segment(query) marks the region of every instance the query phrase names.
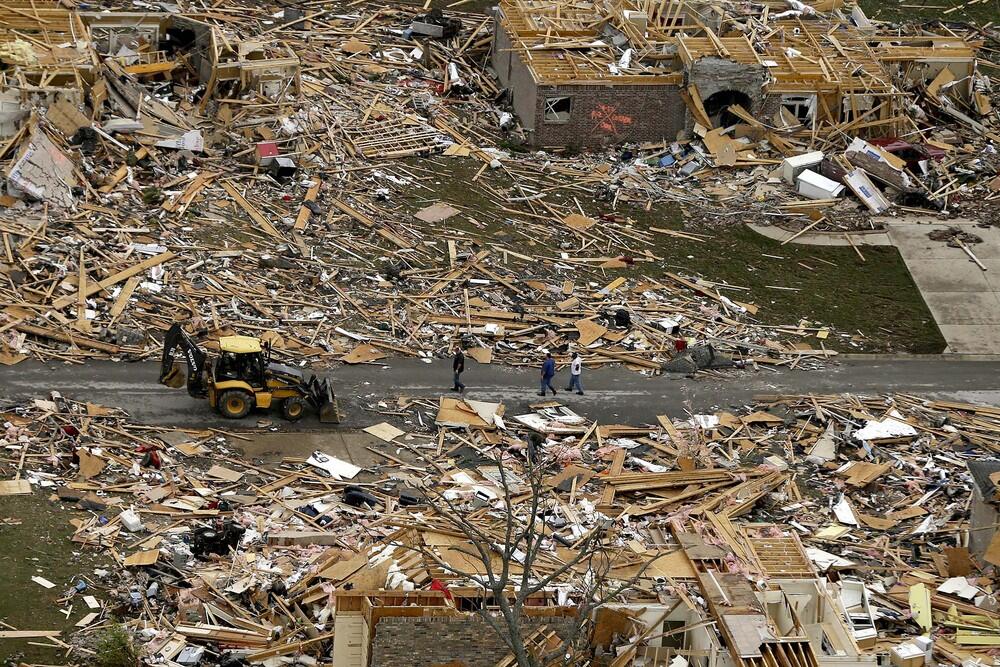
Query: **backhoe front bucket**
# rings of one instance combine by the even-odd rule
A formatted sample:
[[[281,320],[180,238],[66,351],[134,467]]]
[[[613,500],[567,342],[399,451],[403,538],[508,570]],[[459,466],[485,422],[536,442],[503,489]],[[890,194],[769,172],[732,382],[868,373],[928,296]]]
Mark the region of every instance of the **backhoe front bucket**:
[[[316,398],[318,403],[318,418],[321,423],[325,423],[340,424],[340,416],[338,406],[329,381],[330,380],[326,379],[319,383],[318,390]]]
[[[178,364],[174,366],[160,379],[160,383],[171,388],[179,388],[185,385],[185,376]]]

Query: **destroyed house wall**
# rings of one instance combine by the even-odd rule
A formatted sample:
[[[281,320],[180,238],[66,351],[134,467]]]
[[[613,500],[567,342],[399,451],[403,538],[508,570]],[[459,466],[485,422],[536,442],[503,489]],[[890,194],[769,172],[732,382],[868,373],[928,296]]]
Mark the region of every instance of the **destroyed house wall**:
[[[80,18],[90,30],[92,44],[97,51],[102,54],[116,55],[122,47],[134,48],[136,42],[143,41],[155,51],[162,37],[164,29],[170,15],[162,13],[116,12],[111,13],[97,12],[80,12]]]
[[[213,32],[212,27],[202,22],[185,17],[179,16],[174,18],[171,27],[181,30],[189,30],[195,33],[195,41],[189,52],[191,62],[197,72],[201,83],[206,83],[211,80],[214,64],[212,57],[214,53]]]
[[[534,146],[566,146],[575,148],[596,147],[624,142],[674,140],[678,132],[684,128],[687,110],[677,85],[658,84],[616,86],[608,84],[590,85],[538,86],[535,110],[535,129],[529,140]],[[563,97],[570,98],[569,118],[563,121],[551,121],[546,118],[546,106],[551,100]]]
[[[514,49],[510,37],[500,22],[501,13],[499,9],[495,16],[495,24],[492,63],[502,87],[507,89],[510,93],[513,108],[519,119],[523,128],[527,130],[534,130],[536,126],[537,85],[530,70],[521,57]]]
[[[495,631],[477,615],[470,614],[456,617],[384,617],[378,621],[370,652],[369,667],[428,667],[456,662],[472,667],[494,667],[509,651]],[[565,617],[529,617],[523,619],[523,629],[526,637],[543,626],[564,638],[572,629],[574,619]]]
[[[21,121],[29,115],[29,111],[22,106],[21,97],[19,92],[15,90],[8,90],[4,91],[0,91],[0,138],[10,137],[17,133]]]
[[[717,94],[721,96],[729,92],[745,96],[749,99],[751,107],[746,110],[755,116],[762,112],[765,101],[764,87],[768,80],[767,67],[740,63],[718,57],[703,57],[692,62],[687,69],[688,84],[696,87],[703,104],[708,108],[712,97]],[[693,127],[693,117],[688,127]]]
[[[969,505],[969,520],[972,530],[969,531],[969,551],[975,556],[983,557],[989,548],[996,530],[996,526],[1000,519],[992,493],[992,482],[987,475],[1000,471],[1000,462],[992,461],[976,461],[968,464],[973,477],[972,492],[972,500]],[[984,495],[983,490],[984,485],[991,496]]]
[[[640,653],[646,659],[658,665],[667,665],[677,656],[684,658],[690,667],[732,667],[733,663],[725,650],[720,644],[713,628],[705,622],[705,618],[700,609],[694,609],[675,600],[669,600],[670,604],[655,604],[648,602],[626,605],[619,608],[629,610],[645,628],[657,624]]]

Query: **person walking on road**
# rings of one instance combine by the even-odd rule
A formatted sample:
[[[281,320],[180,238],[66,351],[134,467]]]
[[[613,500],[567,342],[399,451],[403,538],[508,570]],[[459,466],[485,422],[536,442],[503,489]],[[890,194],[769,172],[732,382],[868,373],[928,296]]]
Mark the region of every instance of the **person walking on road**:
[[[577,395],[584,395],[581,384],[582,360],[578,352],[574,352],[571,363],[571,373],[569,386],[566,389],[566,391],[572,391],[575,387]]]
[[[546,390],[551,390],[553,395],[557,393],[555,389],[552,385],[552,380],[555,375],[555,361],[549,351],[542,366],[541,373],[541,377],[540,390],[538,395],[542,396],[546,396]]]
[[[461,381],[461,375],[464,370],[465,360],[464,352],[461,344],[457,349],[453,361],[453,376],[454,384],[452,391],[464,392],[466,387]]]

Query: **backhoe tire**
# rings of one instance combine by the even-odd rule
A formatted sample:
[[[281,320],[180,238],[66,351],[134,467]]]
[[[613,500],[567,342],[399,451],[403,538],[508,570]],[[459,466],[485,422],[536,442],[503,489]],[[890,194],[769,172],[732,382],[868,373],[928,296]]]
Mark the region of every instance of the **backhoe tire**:
[[[293,396],[284,400],[281,407],[283,416],[286,420],[293,422],[302,418],[306,410],[306,401],[300,397]]]
[[[237,389],[232,389],[223,392],[219,398],[218,405],[218,409],[222,416],[229,419],[241,419],[247,416],[253,408],[254,404],[253,398],[248,392]]]

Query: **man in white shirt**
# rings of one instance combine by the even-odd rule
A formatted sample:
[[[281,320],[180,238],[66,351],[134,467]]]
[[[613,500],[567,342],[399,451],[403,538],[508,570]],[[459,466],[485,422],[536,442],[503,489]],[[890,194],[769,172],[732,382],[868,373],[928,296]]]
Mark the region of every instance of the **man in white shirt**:
[[[574,352],[573,355],[570,367],[571,372],[570,383],[566,390],[571,392],[575,387],[577,395],[584,395],[581,384],[582,360],[578,352]]]

